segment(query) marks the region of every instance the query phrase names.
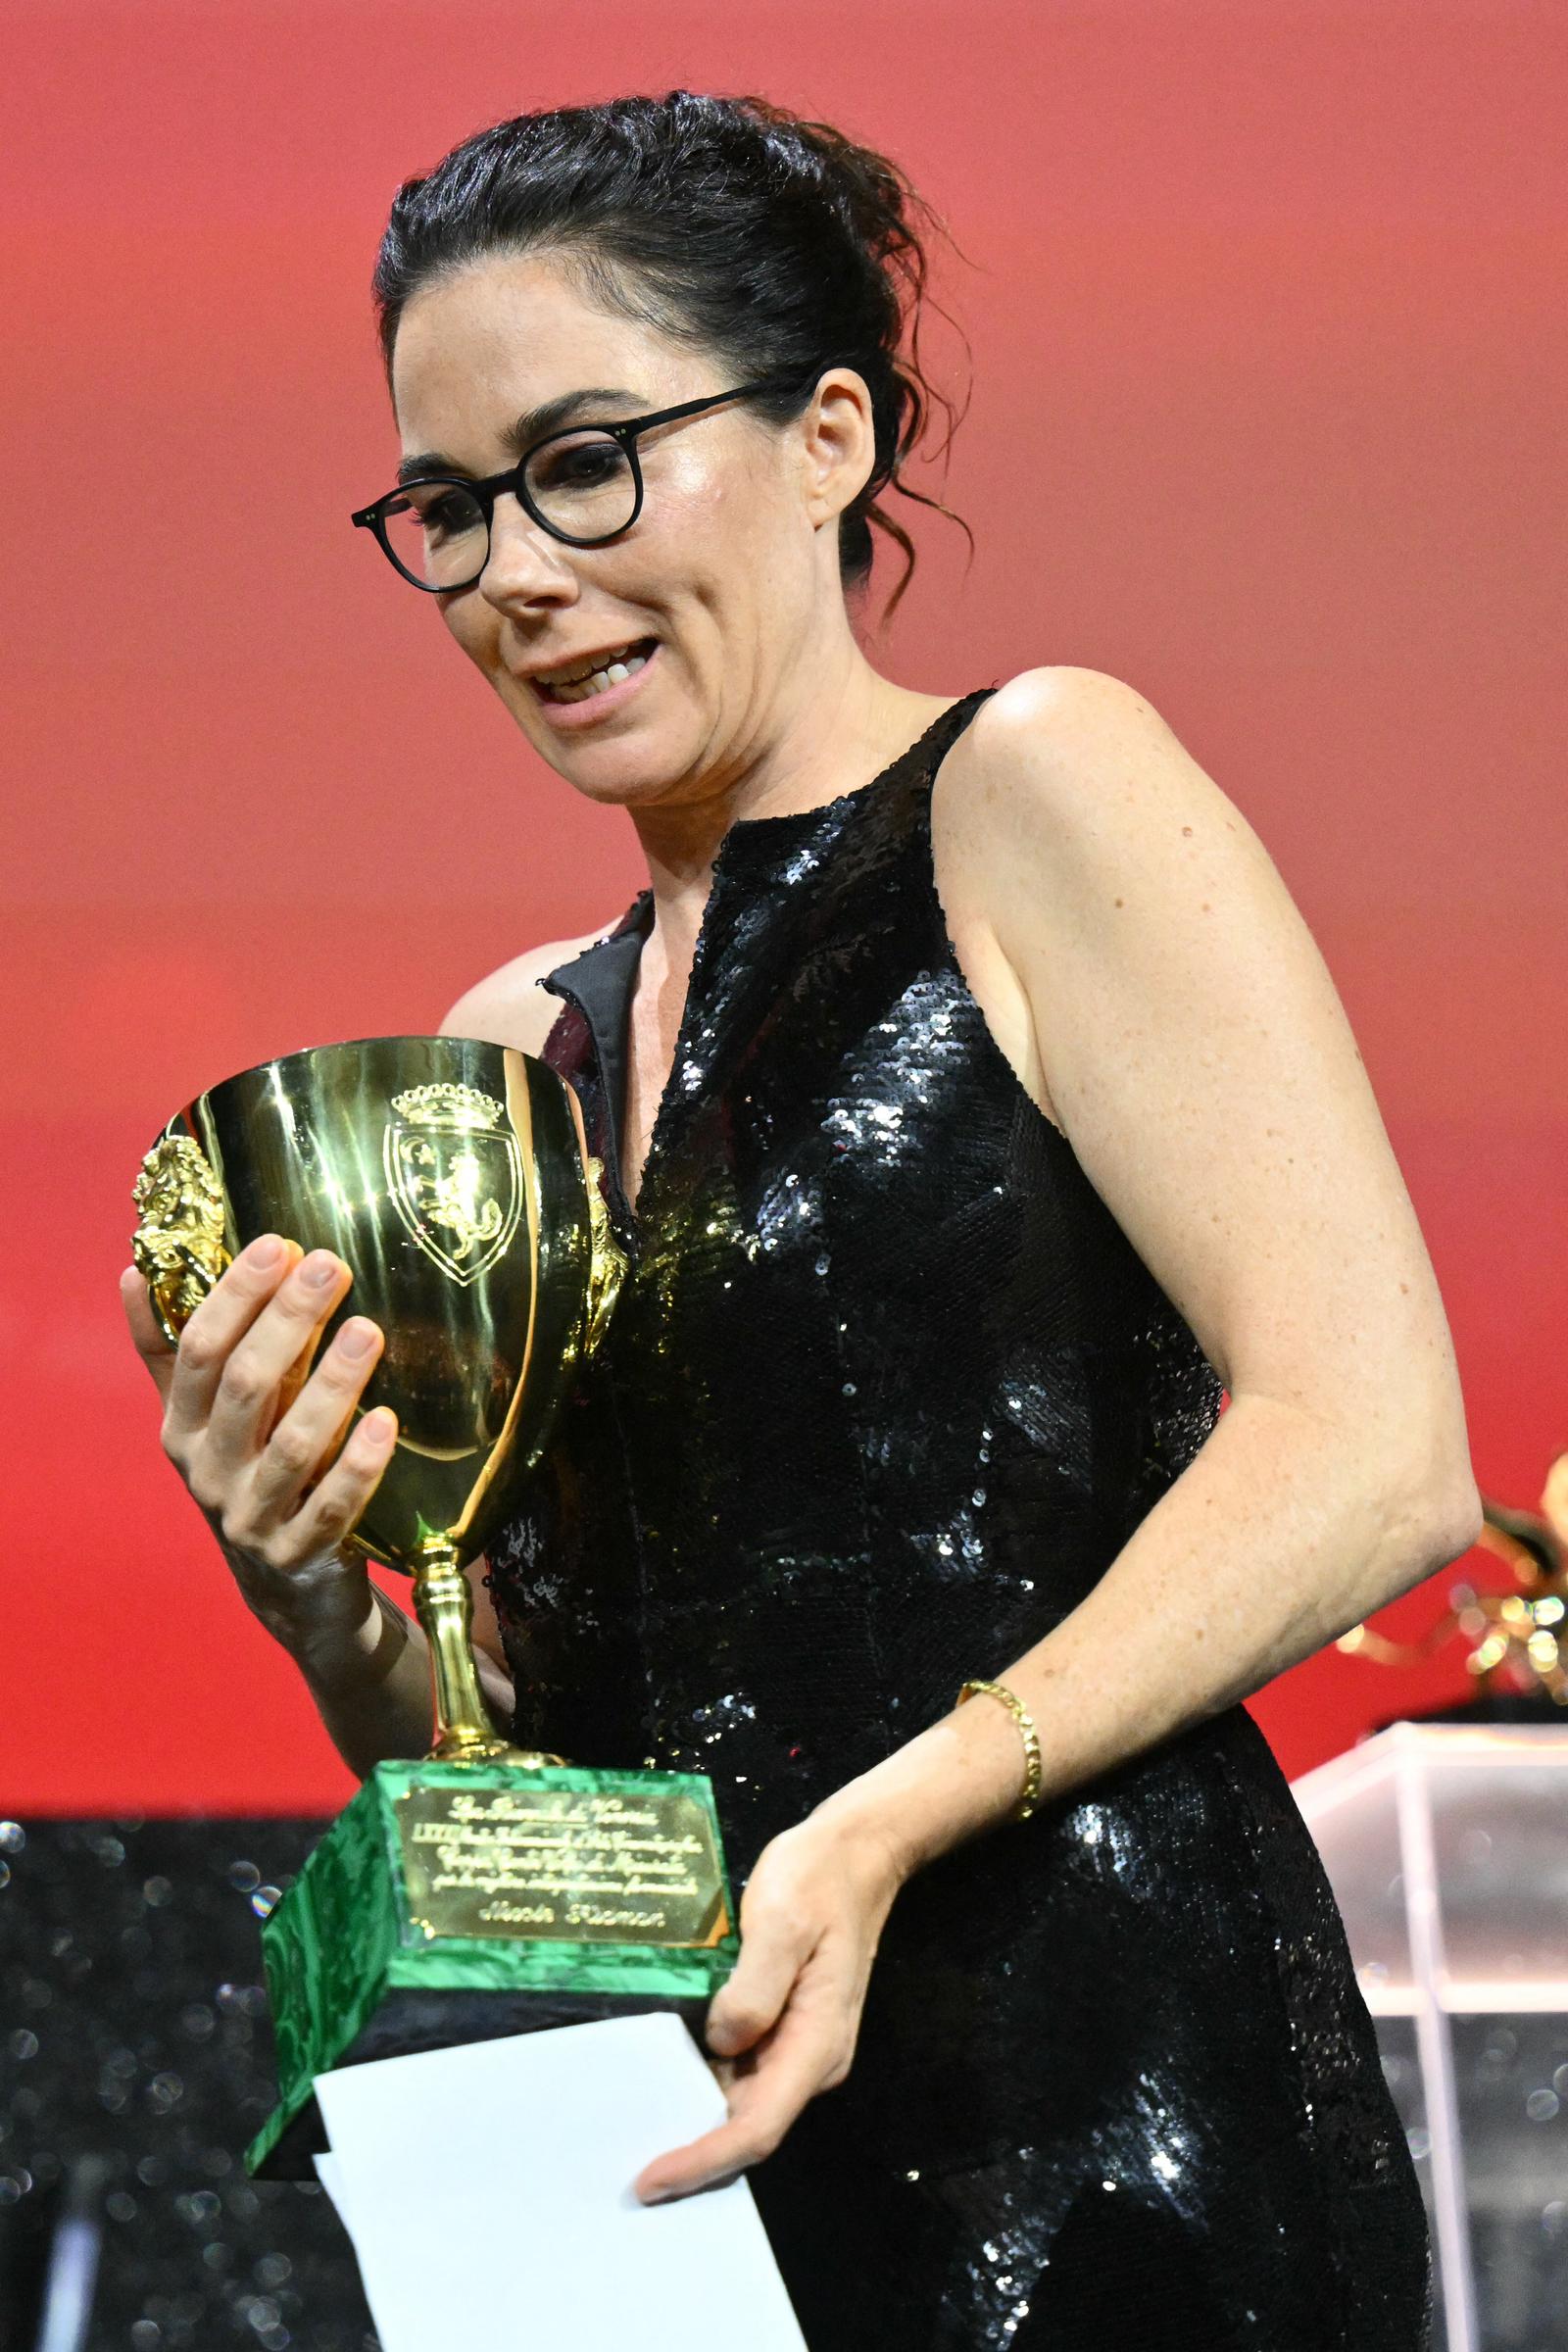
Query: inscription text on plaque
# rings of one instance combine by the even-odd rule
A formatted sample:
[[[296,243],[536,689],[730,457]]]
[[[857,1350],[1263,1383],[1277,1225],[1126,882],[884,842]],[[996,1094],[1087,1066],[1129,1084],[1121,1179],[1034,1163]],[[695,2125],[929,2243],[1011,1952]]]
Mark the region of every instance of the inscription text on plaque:
[[[512,1788],[413,1786],[397,1801],[411,1923],[430,1936],[709,1947],[732,1932],[710,1813],[680,1786],[626,1794],[538,1785]]]

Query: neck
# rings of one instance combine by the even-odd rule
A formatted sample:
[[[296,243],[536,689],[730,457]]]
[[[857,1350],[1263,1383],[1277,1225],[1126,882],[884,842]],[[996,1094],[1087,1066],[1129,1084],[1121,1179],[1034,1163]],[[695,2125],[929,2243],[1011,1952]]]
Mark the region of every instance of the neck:
[[[654,897],[653,925],[670,963],[687,964],[710,887],[714,857],[729,826],[740,820],[807,812],[871,781],[916,738],[952,698],[920,694],[895,685],[872,668],[848,631],[829,671],[799,677],[710,793],[700,801],[631,809]]]

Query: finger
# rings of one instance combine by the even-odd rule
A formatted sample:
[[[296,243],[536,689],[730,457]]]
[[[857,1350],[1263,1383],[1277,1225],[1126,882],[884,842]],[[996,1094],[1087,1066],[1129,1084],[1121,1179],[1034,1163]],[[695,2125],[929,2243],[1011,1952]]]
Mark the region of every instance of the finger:
[[[837,2077],[838,2034],[825,2020],[795,2031],[781,2031],[759,2056],[754,2072],[737,2074],[728,2093],[729,2114],[724,2122],[695,2139],[655,2158],[633,2181],[634,2192],[647,2203],[690,2193],[746,2170],[770,2154],[812,2096]]]
[[[292,1269],[229,1351],[212,1396],[205,1432],[208,1466],[220,1475],[231,1475],[250,1465],[275,1423],[279,1390],[304,1351],[318,1343],[321,1327],[336,1309],[352,1279],[346,1264],[327,1250],[312,1250]]]
[[[134,1265],[124,1269],[120,1279],[120,1295],[133,1343],[155,1381],[161,1396],[167,1397],[172,1377],[175,1354],[174,1346],[166,1337],[153,1309],[148,1284]]]
[[[358,1422],[332,1464],[291,1522],[297,1553],[302,1558],[338,1545],[352,1532],[371,1498],[391,1457],[398,1431],[397,1417],[389,1407],[377,1407]]]
[[[320,1361],[273,1428],[251,1473],[245,1510],[251,1532],[261,1536],[270,1533],[282,1517],[293,1511],[308,1487],[320,1479],[341,1448],[353,1424],[355,1407],[383,1348],[383,1333],[372,1320],[356,1315],[341,1327]]]
[[[175,1353],[169,1396],[170,1433],[185,1437],[200,1430],[207,1421],[214,1396],[232,1348],[260,1315],[289,1272],[291,1245],[273,1233],[257,1237],[241,1251],[192,1312],[181,1333]]]
[[[318,1325],[299,1356],[279,1384],[273,1421],[287,1410],[302,1389],[313,1367],[324,1327],[324,1322]],[[292,1255],[291,1268],[302,1260],[305,1253],[300,1244],[291,1242],[289,1246]]]

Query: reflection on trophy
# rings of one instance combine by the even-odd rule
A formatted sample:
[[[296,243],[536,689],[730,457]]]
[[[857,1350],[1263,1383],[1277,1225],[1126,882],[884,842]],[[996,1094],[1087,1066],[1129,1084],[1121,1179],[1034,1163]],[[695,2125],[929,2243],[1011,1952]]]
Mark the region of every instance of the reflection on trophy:
[[[580,1366],[604,1333],[622,1272],[573,1092],[546,1063],[508,1048],[452,1037],[391,1037],[318,1048],[264,1064],[206,1092],[171,1121],[137,1177],[135,1257],[171,1340],[239,1249],[269,1230],[342,1256],[355,1280],[321,1338],[356,1311],[383,1327],[386,1347],[357,1409],[394,1408],[398,1443],[352,1540],[370,1559],[409,1573],[433,1670],[435,1742],[428,1759],[380,1763],[318,1845],[261,1932],[277,2043],[280,2103],[246,2155],[251,2172],[311,2178],[310,2153],[325,2145],[312,2086],[318,2073],[360,2060],[632,2011],[670,2008],[697,2020],[738,1953],[711,1788],[704,1775],[571,1768],[562,1758],[514,1748],[491,1727],[471,1651],[466,1565],[513,1513]]]

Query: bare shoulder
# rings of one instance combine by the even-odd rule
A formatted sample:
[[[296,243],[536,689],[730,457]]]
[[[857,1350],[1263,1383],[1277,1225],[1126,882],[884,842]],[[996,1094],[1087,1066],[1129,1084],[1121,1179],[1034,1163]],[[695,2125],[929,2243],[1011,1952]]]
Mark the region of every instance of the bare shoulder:
[[[1276,922],[1293,929],[1298,919],[1265,847],[1242,811],[1186,748],[1145,694],[1109,673],[1071,664],[1023,671],[991,696],[954,750],[952,779],[935,820],[971,919],[988,927],[1010,963],[1042,951],[1053,932],[1056,949],[1093,948],[1134,916],[1157,931],[1161,920],[1201,928],[1244,900],[1254,924],[1254,954]]]
[[[938,886],[956,954],[1001,1050],[1041,1110],[1078,1144],[1066,1006],[1071,965],[1090,988],[1130,904],[1140,907],[1172,872],[1166,843],[1220,834],[1263,857],[1261,846],[1228,799],[1188,755],[1162,717],[1135,688],[1101,670],[1061,664],[1027,669],[986,700],[942,764],[932,805],[932,849]]]
[[[561,1000],[539,986],[539,982],[555,968],[605,937],[612,924],[608,923],[599,930],[576,938],[546,943],[520,954],[472,985],[457,1000],[440,1022],[440,1034],[470,1037],[537,1054],[563,1008]]]
[[[1115,823],[1117,807],[1146,815],[1154,804],[1205,803],[1210,817],[1240,812],[1186,750],[1150,698],[1127,682],[1094,668],[1062,664],[1024,670],[998,690],[981,709],[956,749],[980,817],[1091,832]]]
[[[1278,980],[1282,957],[1296,988],[1290,1010],[1298,1019],[1325,1015],[1326,979],[1307,932],[1265,847],[1241,810],[1188,751],[1147,696],[1111,674],[1072,664],[1022,671],[992,695],[955,748],[945,794],[933,807],[933,845],[971,935],[1027,1004],[1030,1045],[1056,1114],[1075,1142],[1093,1150],[1097,1112],[1104,1114],[1104,1014],[1120,989],[1122,1018],[1157,1000],[1163,1022],[1181,1018],[1196,1041],[1209,1033],[1218,973],[1233,1004]]]

